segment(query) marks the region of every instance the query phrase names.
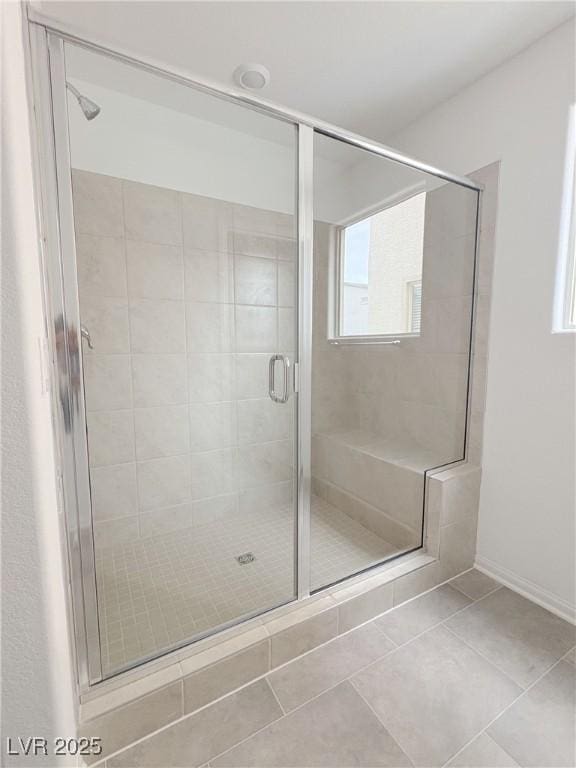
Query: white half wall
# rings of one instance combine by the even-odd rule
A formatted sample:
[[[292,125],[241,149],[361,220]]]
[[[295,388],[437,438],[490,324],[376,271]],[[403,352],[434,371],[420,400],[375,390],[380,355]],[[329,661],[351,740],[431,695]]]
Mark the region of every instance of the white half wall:
[[[494,278],[490,331],[482,480],[477,561],[482,568],[559,613],[574,617],[575,591],[575,334],[552,334],[554,291],[560,239],[561,205],[565,173],[566,145],[570,107],[574,102],[574,26],[569,21],[388,140],[396,148],[462,175],[501,159],[499,206],[497,215]]]
[[[69,765],[67,758],[54,756],[54,736],[76,736],[76,702],[71,660],[60,519],[58,512],[52,426],[49,394],[42,385],[45,378],[38,353],[45,333],[34,194],[21,3],[1,3],[2,97],[2,279],[1,285],[2,399],[1,445],[2,451],[2,658],[1,681],[2,709],[2,765]],[[14,749],[20,736],[24,739],[35,736],[48,739],[48,757],[7,756],[7,737],[12,737]]]

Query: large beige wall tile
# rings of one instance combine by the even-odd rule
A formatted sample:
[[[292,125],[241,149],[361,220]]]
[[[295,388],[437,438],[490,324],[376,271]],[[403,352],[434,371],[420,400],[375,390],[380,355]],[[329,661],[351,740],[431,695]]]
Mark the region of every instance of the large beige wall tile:
[[[132,355],[131,359],[134,395],[134,406],[139,407],[144,407],[174,404],[182,404],[187,402],[186,356],[182,355]]]
[[[184,276],[182,251],[180,247],[151,243],[127,240],[126,245],[128,292],[131,297],[140,298],[182,300]]]
[[[268,397],[268,367],[270,354],[262,353],[256,354],[244,353],[235,355],[236,396],[238,399],[259,398],[264,398]]]
[[[93,467],[90,471],[92,498],[92,510],[95,520],[103,520],[129,516],[137,513],[138,506],[135,463],[127,463],[111,466]]]
[[[236,352],[270,352],[275,350],[277,345],[277,309],[270,307],[237,306],[235,310],[236,332]]]
[[[95,354],[126,354],[130,352],[130,342],[128,310],[128,302],[123,298],[96,297],[83,297],[80,304],[80,313],[81,323],[89,332],[93,350],[84,339],[83,342],[83,355],[88,356]]]
[[[86,406],[88,411],[124,409],[132,408],[132,385],[130,373],[130,357],[126,355],[114,355],[94,354],[83,357]]]
[[[128,239],[153,243],[173,245],[182,244],[182,232],[179,197],[177,192],[162,188],[123,180],[124,215],[126,235]]]
[[[292,479],[293,469],[293,447],[291,441],[278,441],[238,447],[237,473],[238,488],[241,490],[255,486],[276,483]]]
[[[251,400],[240,400],[237,405],[238,411],[238,435],[239,445],[244,445],[288,439],[291,429],[293,410],[291,402],[282,404],[273,402],[270,398]]]
[[[229,235],[232,225],[232,217],[231,206],[226,202],[202,196],[187,194],[182,194],[182,212],[184,243],[187,248],[201,249],[216,252],[227,252],[229,243]]]
[[[128,517],[94,522],[94,545],[96,554],[105,550],[119,545],[132,543],[139,536],[139,517],[136,515]]]
[[[296,268],[294,264],[283,261],[278,261],[278,306],[283,307],[291,307],[295,306],[297,302],[296,289]]]
[[[112,177],[79,170],[73,170],[72,177],[74,216],[75,229],[77,233],[82,234],[119,237],[123,235],[121,180]]]
[[[209,251],[187,248],[184,255],[185,273],[185,291],[187,301],[226,303],[234,303],[234,263],[231,255],[218,251],[213,250]]]
[[[188,359],[188,379],[189,403],[202,403],[230,401],[235,400],[235,359],[233,354],[214,354],[205,353],[201,354],[189,354]]]
[[[148,538],[161,536],[172,531],[185,529],[191,527],[194,521],[191,502],[178,505],[140,513],[139,518],[140,529],[139,534],[141,538]]]
[[[167,300],[137,299],[131,299],[130,311],[131,349],[134,354],[180,354],[186,352],[185,312],[185,306],[183,302]]]
[[[98,296],[122,298],[127,296],[127,284],[124,240],[120,237],[105,237],[76,233],[76,248],[79,291],[81,296],[91,298]]]
[[[89,456],[89,462],[92,467],[117,464],[133,461],[135,456],[134,425],[133,410],[114,410],[112,411],[96,411],[87,413],[87,421]]]
[[[263,234],[276,235],[278,231],[280,218],[280,214],[272,211],[245,205],[237,204],[232,205],[234,230],[256,234]]]
[[[152,408],[137,408],[134,412],[134,421],[136,453],[138,459],[142,460],[167,456],[188,452],[190,448],[190,441],[188,419],[188,407],[184,405],[177,405],[173,406],[159,406]]]
[[[171,506],[190,499],[191,479],[189,459],[187,455],[182,455],[155,459],[139,462],[137,466],[139,499],[140,499],[140,510],[147,510],[159,507]]]
[[[230,402],[193,404],[189,405],[190,431],[190,443],[192,452],[196,453],[230,447],[237,444],[237,426],[236,403],[232,401]]]
[[[186,307],[187,349],[188,354],[205,353],[224,353],[233,351],[234,343],[234,309],[233,305],[214,303],[195,303],[187,302]]]
[[[235,287],[234,294],[235,302],[239,304],[273,306],[277,305],[277,266],[275,261],[267,258],[256,258],[248,256],[235,255],[234,280]]]
[[[203,499],[225,493],[233,492],[237,489],[236,474],[236,449],[226,449],[193,454],[190,456],[191,476],[191,499]]]

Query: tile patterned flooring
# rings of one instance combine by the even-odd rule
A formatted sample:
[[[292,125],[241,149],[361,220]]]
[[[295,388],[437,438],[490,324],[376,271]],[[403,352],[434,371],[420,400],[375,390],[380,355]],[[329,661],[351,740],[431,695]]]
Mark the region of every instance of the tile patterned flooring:
[[[224,767],[403,766],[502,768],[520,766],[539,768],[569,768],[575,766],[576,628],[477,572],[472,571],[341,636],[106,759],[106,768],[180,768],[196,766]]]
[[[291,600],[294,592],[294,515],[289,507],[269,508],[245,514],[148,539],[143,539],[103,550],[97,555],[96,568],[103,669],[106,676],[141,659],[183,644],[191,637],[242,616],[268,609]],[[323,586],[379,562],[396,553],[397,549],[322,499],[313,496],[311,537],[313,588]],[[256,560],[241,567],[235,558],[245,552],[253,552]]]

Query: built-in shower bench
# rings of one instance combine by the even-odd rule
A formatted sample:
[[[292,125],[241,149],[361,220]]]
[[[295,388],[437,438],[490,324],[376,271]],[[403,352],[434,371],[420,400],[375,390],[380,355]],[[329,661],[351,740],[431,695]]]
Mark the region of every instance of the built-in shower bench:
[[[417,545],[421,536],[425,471],[446,463],[450,458],[405,439],[387,438],[365,430],[317,432],[312,439],[312,475],[314,492],[386,540],[402,549]]]

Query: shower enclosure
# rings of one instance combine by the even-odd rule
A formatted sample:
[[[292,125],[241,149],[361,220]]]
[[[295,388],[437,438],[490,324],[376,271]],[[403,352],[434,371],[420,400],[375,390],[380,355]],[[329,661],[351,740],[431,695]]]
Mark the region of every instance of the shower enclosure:
[[[346,132],[245,96],[220,91],[39,26],[35,27],[36,95],[44,106],[41,139],[49,173],[45,173],[48,290],[57,383],[55,388],[80,682],[85,687],[227,627],[290,602],[424,546],[426,476],[430,470],[465,458],[479,188],[471,181],[446,174]]]

